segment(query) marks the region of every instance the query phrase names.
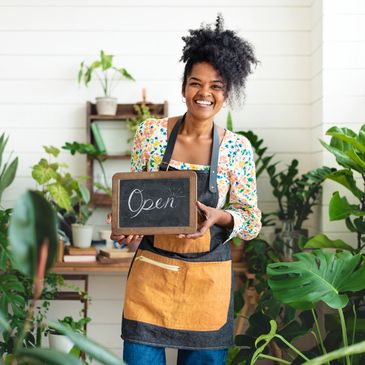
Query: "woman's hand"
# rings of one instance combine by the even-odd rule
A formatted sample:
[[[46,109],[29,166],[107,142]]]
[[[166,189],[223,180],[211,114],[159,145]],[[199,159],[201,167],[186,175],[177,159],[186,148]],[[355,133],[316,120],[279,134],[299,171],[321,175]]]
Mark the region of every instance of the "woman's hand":
[[[117,235],[111,234],[110,237],[113,241],[118,241],[119,244],[128,244],[129,248],[134,251],[137,249],[143,237],[143,235],[127,235],[129,236],[121,235]],[[111,225],[112,219],[112,215],[110,212],[107,216],[107,223]]]
[[[224,227],[233,227],[233,218],[231,214],[223,210],[207,206],[201,202],[197,201],[198,212],[204,217],[202,221],[199,225],[197,231],[191,234],[185,234],[187,235],[181,234],[177,236],[180,238],[184,238],[195,239],[203,236],[206,232],[212,225],[216,224],[220,225]]]

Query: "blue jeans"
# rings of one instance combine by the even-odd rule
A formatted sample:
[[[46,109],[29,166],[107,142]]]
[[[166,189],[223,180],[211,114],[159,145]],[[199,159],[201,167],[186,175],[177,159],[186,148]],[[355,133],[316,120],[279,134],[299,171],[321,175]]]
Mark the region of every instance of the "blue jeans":
[[[165,348],[152,346],[125,341],[124,340],[123,361],[128,365],[165,365],[166,363]],[[177,365],[224,365],[226,362],[227,355],[228,349],[197,350],[183,350],[179,349],[178,352]]]

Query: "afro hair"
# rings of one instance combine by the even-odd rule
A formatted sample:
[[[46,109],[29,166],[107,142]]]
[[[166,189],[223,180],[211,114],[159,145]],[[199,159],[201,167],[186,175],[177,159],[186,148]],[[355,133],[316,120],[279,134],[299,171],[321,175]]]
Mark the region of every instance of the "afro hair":
[[[239,37],[233,30],[223,30],[223,18],[221,14],[218,14],[214,29],[209,25],[202,25],[199,29],[189,30],[189,35],[182,38],[185,43],[180,61],[186,62],[183,77],[183,89],[185,88],[188,76],[190,75],[194,64],[199,63],[206,62],[212,65],[219,73],[225,82],[226,90],[226,96],[231,105],[234,100],[240,101],[242,96],[245,97],[245,84],[247,76],[252,72],[252,66],[258,65],[258,61],[255,57],[253,47],[249,42]]]

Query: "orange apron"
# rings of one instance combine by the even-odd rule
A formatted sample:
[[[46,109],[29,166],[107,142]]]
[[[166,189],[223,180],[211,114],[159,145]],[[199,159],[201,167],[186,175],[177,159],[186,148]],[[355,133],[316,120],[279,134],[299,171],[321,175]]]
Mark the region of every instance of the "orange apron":
[[[132,263],[127,281],[122,326],[122,337],[129,341],[157,346],[187,349],[211,349],[226,348],[233,345],[233,302],[232,267],[229,245],[223,244],[228,236],[227,229],[219,226],[212,226],[203,237],[196,239],[180,239],[173,235],[144,236]],[[216,177],[217,173],[219,142],[217,127],[213,127],[213,142],[210,171],[196,171],[198,178],[198,200],[208,206],[216,207],[218,202],[218,193]],[[184,120],[184,115],[176,124],[170,135],[160,170],[167,170],[179,129]]]

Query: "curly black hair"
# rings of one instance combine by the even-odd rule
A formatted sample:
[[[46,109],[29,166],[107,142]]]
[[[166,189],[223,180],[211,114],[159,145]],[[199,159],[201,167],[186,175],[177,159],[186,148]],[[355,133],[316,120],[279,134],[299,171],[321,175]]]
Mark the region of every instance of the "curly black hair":
[[[186,63],[184,71],[182,88],[185,89],[187,78],[191,73],[193,65],[197,63],[206,62],[212,65],[219,73],[225,82],[226,88],[226,96],[231,104],[235,100],[241,100],[241,95],[245,96],[245,84],[247,76],[252,72],[252,65],[256,66],[259,62],[255,57],[253,47],[249,42],[239,37],[233,30],[223,30],[223,18],[221,14],[218,14],[214,29],[209,25],[202,25],[199,29],[189,30],[190,35],[181,38],[185,43],[182,56],[180,60]]]

